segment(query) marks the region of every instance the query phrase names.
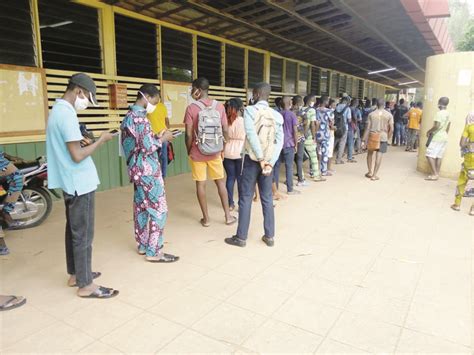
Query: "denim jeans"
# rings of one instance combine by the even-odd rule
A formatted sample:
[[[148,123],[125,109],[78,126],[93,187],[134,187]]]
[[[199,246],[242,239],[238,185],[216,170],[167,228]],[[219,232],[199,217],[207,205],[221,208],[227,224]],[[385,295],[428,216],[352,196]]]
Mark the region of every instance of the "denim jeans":
[[[395,145],[402,145],[404,142],[404,137],[405,135],[404,128],[405,130],[403,122],[400,121],[395,123],[393,139],[392,143]]]
[[[337,149],[336,161],[342,161],[343,156],[345,149],[348,137],[348,133],[346,130],[346,133],[340,138],[336,138],[335,141],[335,152]]]
[[[354,143],[354,132],[351,127],[348,131],[347,138],[347,156],[348,160],[352,160],[353,159]]]
[[[168,158],[168,147],[169,143],[167,142],[163,142],[162,145],[159,155],[159,157],[162,173],[162,177],[165,178],[167,174]]]
[[[239,195],[240,197],[240,186],[242,167],[242,159],[229,159],[225,158],[223,162],[224,168],[226,172],[227,177],[226,178],[226,187],[228,194],[229,207],[234,207],[235,205],[233,197],[235,183],[237,180],[237,186]]]
[[[70,195],[64,192],[63,193],[66,212],[66,220],[65,243],[67,269],[68,275],[76,275],[76,284],[80,289],[92,283],[93,279],[91,262],[92,256],[92,245],[94,234],[94,219],[95,191],[80,196],[74,195]]]
[[[297,169],[298,182],[303,182],[304,180],[303,166],[304,158],[304,149],[305,149],[304,145],[304,141],[297,143],[297,150],[295,158]]]
[[[281,163],[284,163],[286,172],[286,178],[287,192],[293,192],[293,166],[295,154],[295,148],[293,147],[283,148],[280,157],[280,162],[276,168],[275,166],[275,173],[274,177],[276,185],[278,186],[279,180],[279,176]]]
[[[247,154],[244,158],[244,162],[240,187],[239,206],[239,213],[238,226],[236,236],[241,239],[246,240],[248,236],[248,232],[250,224],[251,213],[251,209],[256,186],[258,184],[264,219],[264,232],[266,237],[275,237],[275,222],[272,191],[272,176],[264,176],[259,162],[256,162],[250,159]]]

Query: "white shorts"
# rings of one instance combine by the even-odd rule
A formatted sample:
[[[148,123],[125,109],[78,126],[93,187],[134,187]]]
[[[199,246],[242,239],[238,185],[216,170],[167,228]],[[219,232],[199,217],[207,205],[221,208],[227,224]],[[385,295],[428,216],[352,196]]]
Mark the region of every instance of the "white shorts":
[[[330,138],[329,141],[328,158],[332,158],[333,156],[334,146],[335,142],[335,138],[333,133],[331,132]]]
[[[431,142],[426,151],[426,156],[430,158],[437,159],[442,159],[446,150],[447,142]]]

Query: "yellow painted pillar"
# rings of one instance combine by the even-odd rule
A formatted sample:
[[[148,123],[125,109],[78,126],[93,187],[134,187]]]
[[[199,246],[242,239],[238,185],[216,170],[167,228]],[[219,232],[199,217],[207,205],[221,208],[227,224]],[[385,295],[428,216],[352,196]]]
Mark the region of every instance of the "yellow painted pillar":
[[[422,124],[420,135],[420,149],[417,167],[419,171],[429,173],[429,167],[425,156],[427,139],[426,133],[433,125],[434,116],[438,110],[437,103],[439,98],[445,96],[449,98],[450,102],[447,109],[450,114],[451,124],[447,149],[442,162],[440,174],[444,177],[457,178],[460,170],[462,160],[460,154],[459,141],[464,128],[466,115],[470,112],[474,110],[474,52],[459,52],[432,56],[427,58],[427,62],[425,80],[425,93]]]
[[[112,75],[117,75],[116,60],[115,35],[114,13],[112,6],[105,6],[99,10],[101,27],[102,44],[103,56],[103,69],[105,74]]]
[[[270,52],[266,52],[264,55],[264,80],[265,82],[270,83],[270,67],[271,59]]]

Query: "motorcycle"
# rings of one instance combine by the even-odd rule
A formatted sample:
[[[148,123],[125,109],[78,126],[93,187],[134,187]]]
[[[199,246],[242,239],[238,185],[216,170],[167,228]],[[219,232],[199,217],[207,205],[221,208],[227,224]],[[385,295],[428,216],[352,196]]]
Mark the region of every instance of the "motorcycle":
[[[15,204],[15,208],[10,214],[12,218],[21,224],[14,229],[23,229],[35,227],[43,223],[48,217],[51,212],[53,202],[50,193],[59,198],[59,195],[53,190],[48,190],[47,185],[47,164],[42,156],[34,161],[29,162],[21,161],[14,164],[23,174],[25,181],[19,199]],[[0,196],[0,211],[3,207],[4,199],[8,195]],[[2,182],[2,185],[5,191],[9,190],[6,182]]]

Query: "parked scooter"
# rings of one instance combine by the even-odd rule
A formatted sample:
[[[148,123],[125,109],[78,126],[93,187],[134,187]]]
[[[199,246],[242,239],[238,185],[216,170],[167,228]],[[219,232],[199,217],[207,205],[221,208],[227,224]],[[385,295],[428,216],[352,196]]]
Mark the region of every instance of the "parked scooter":
[[[18,200],[15,205],[15,209],[10,213],[11,217],[20,224],[16,229],[23,229],[35,227],[43,223],[48,217],[52,209],[53,202],[50,193],[58,197],[56,192],[47,188],[47,164],[42,156],[31,162],[23,162],[15,163],[15,166],[23,173],[25,181],[22,191]],[[0,211],[3,207],[3,203],[6,196],[0,196]],[[5,190],[9,190],[5,181],[2,185]]]

